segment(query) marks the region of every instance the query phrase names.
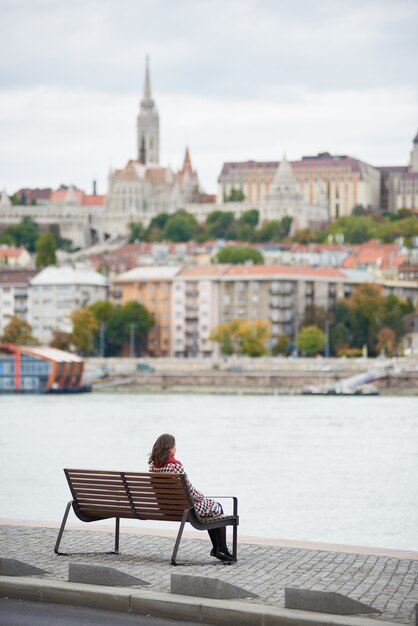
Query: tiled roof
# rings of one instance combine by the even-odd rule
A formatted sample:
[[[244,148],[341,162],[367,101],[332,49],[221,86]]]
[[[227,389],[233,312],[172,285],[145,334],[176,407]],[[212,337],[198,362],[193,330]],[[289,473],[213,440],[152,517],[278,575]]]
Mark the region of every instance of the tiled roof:
[[[314,268],[293,266],[259,265],[235,265],[233,266],[229,266],[225,274],[228,276],[249,276],[247,277],[284,275],[291,276],[308,276],[313,279],[318,278],[333,278],[340,279],[345,276],[339,270],[332,268]]]
[[[103,206],[105,202],[105,195],[98,194],[92,195],[85,194],[83,195],[82,204],[85,206]]]
[[[296,173],[299,169],[307,167],[317,167],[319,164],[323,167],[335,167],[340,166],[349,167],[354,171],[361,172],[364,167],[368,167],[366,163],[355,158],[343,155],[339,156],[334,156],[326,153],[315,156],[305,156],[300,160],[289,162]],[[228,175],[231,170],[266,169],[276,170],[280,162],[276,161],[267,161],[263,162],[257,161],[248,161],[244,162],[224,162],[220,177]]]
[[[50,201],[65,201],[67,198],[69,191],[69,189],[53,191],[52,192],[50,196]],[[81,201],[83,195],[83,191],[79,190],[81,189],[74,188],[72,191],[74,197]]]
[[[226,273],[229,267],[228,265],[223,265],[217,264],[219,265],[197,266],[186,267],[181,271],[179,272],[178,276],[185,277],[194,277],[198,278],[201,277],[221,275]]]
[[[4,246],[0,246],[0,257],[5,258],[14,258],[18,257],[21,253],[25,251],[25,247]]]
[[[152,281],[157,281],[161,280],[166,281],[172,279],[179,271],[180,267],[166,266],[152,266],[150,267],[136,267],[118,276],[114,282],[119,283],[127,283],[151,280]]]
[[[34,277],[40,270],[25,270],[21,269],[17,270],[7,269],[0,269],[0,285],[4,284],[11,285],[15,284],[18,285],[24,285],[29,283],[30,279]]]
[[[145,174],[146,179],[153,183],[162,183],[166,182],[166,176],[167,168],[161,167],[148,167]]]
[[[85,268],[76,269],[69,266],[56,267],[54,266],[50,266],[43,269],[31,282],[32,285],[71,285],[75,287],[79,285],[108,286],[109,280],[101,274],[91,269]]]

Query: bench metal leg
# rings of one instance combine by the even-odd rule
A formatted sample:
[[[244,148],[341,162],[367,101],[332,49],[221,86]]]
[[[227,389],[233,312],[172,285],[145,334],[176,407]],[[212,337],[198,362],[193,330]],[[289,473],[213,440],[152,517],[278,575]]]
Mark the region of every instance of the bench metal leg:
[[[73,503],[73,501],[71,501],[67,504],[64,515],[59,532],[55,546],[54,551],[57,555],[67,555],[67,553],[59,552],[59,548],[63,534],[66,522],[68,517],[69,511]]]
[[[237,527],[236,523],[233,527],[233,556],[236,561],[237,559]]]
[[[116,518],[115,523],[115,553],[118,554],[119,552],[119,543],[120,523],[120,518]]]
[[[114,551],[110,551],[105,554],[119,554],[119,543],[120,523],[120,518],[116,517],[115,520],[115,547]]]
[[[172,555],[171,560],[171,564],[175,566],[177,565],[176,558],[181,539],[185,524],[187,520],[189,512],[190,509],[186,509],[183,514],[182,520],[180,526],[176,541]]]

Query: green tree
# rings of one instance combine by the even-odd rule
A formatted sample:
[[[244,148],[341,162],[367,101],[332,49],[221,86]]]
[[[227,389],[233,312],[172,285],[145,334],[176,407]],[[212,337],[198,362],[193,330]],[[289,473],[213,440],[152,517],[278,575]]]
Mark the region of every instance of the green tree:
[[[324,331],[316,326],[312,325],[303,327],[299,333],[297,338],[296,343],[300,350],[306,355],[311,356],[323,350],[325,346],[326,339]]]
[[[264,258],[261,252],[255,249],[243,246],[227,246],[222,248],[221,248],[215,257],[215,261],[219,263],[243,264],[247,263],[258,264],[264,264]]]
[[[131,222],[129,225],[129,237],[128,242],[130,243],[134,243],[145,239],[145,234],[146,232],[142,223],[143,222]]]
[[[145,350],[148,333],[154,324],[154,318],[144,306],[134,301],[130,301],[124,305],[114,309],[108,320],[107,329],[107,336],[111,353],[116,355],[130,339],[131,327],[134,329],[136,339],[141,347],[141,352]]]
[[[56,264],[55,241],[52,233],[48,231],[41,234],[36,241],[35,247],[36,251],[36,267],[44,267]]]
[[[205,233],[207,238],[212,239],[236,239],[236,221],[233,212],[227,211],[215,210],[208,214],[206,221]]]
[[[325,329],[325,323],[328,322],[332,323],[335,319],[335,315],[322,306],[312,305],[306,305],[302,326],[307,326],[314,325],[320,328]]]
[[[280,220],[268,220],[264,221],[259,229],[255,232],[254,239],[255,241],[266,242],[280,241],[288,236],[291,228],[292,218],[286,216]]]
[[[292,239],[297,243],[306,244],[317,241],[317,236],[315,232],[311,229],[309,228],[305,228],[296,231]]]
[[[257,227],[259,220],[259,209],[248,209],[239,217],[238,222],[239,225],[248,225],[254,229]]]
[[[291,343],[290,337],[282,334],[278,336],[276,343],[272,346],[272,355],[283,355],[285,356],[289,354],[289,347]]]
[[[39,226],[28,216],[24,216],[19,224],[7,226],[4,232],[5,236],[12,240],[13,245],[26,247],[28,251],[35,252],[35,244],[39,234]]]
[[[109,322],[115,310],[115,305],[109,301],[105,300],[100,300],[95,302],[88,307],[93,314],[98,323],[97,330],[93,334],[93,343],[96,350],[99,351],[100,345],[100,325],[104,323],[104,356],[106,356],[112,352],[113,347],[109,341],[107,330]]]
[[[199,225],[195,217],[186,211],[178,211],[172,216],[167,221],[164,228],[164,238],[169,241],[178,242],[186,242],[195,238],[199,231]]]
[[[238,189],[232,188],[229,195],[224,195],[224,201],[227,202],[240,202],[244,200],[245,200],[245,196],[242,190]]]
[[[3,334],[0,339],[4,343],[12,343],[20,345],[35,345],[40,344],[38,340],[32,333],[32,328],[30,324],[16,315],[13,315],[10,319],[6,326],[5,326]]]
[[[351,346],[361,348],[366,344],[368,349],[368,354],[374,355],[376,348],[377,334],[382,325],[385,309],[385,297],[381,286],[368,283],[359,286],[355,289],[347,300],[347,305],[350,313],[349,320],[352,332],[352,337]]]
[[[93,340],[95,331],[97,331],[99,326],[98,322],[91,311],[87,306],[73,311],[70,316],[72,322],[73,328],[69,338],[71,344],[82,354],[87,355],[91,353],[93,348]]]
[[[332,222],[330,226],[321,234],[325,240],[330,234],[334,237],[339,234],[343,234],[345,243],[360,244],[374,238],[379,238],[380,228],[379,222],[370,215],[364,216],[353,215],[341,218],[340,218]]]
[[[150,222],[144,234],[145,241],[153,242],[162,241],[164,237],[164,229],[166,224],[170,217],[168,213],[163,212],[153,217]]]

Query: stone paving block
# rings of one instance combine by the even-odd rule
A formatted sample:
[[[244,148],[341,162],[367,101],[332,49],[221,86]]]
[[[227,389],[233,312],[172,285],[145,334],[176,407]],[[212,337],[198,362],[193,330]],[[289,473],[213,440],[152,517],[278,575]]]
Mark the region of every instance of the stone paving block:
[[[381,613],[381,611],[358,601],[343,595],[339,593],[298,588],[293,588],[285,587],[285,608],[335,614],[336,615],[352,615],[368,613]]]
[[[112,567],[74,563],[70,563],[68,569],[68,581],[82,583],[107,586],[125,586],[148,585],[150,583]]]
[[[0,575],[5,576],[35,576],[48,574],[48,571],[39,568],[32,565],[16,559],[12,558],[6,558],[0,557]]]
[[[171,574],[171,593],[183,595],[186,595],[218,599],[255,598],[259,596],[240,587],[216,578],[210,578],[202,576],[187,575]]]

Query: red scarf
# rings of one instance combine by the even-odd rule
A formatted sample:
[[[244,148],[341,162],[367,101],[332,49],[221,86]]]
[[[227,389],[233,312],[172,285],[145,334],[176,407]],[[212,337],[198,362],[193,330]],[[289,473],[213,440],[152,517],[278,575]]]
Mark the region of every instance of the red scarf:
[[[174,458],[174,456],[170,454],[165,464],[162,465],[155,463],[152,464],[151,467],[154,467],[159,469],[169,464],[176,464],[182,466],[182,462]]]

